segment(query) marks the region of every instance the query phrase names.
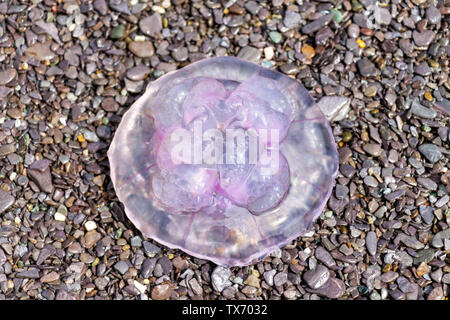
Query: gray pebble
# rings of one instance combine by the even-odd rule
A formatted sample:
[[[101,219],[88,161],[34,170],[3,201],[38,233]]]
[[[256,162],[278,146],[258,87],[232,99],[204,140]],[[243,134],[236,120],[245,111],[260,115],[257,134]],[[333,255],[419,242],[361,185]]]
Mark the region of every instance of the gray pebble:
[[[214,290],[221,292],[227,287],[232,285],[231,281],[228,279],[230,278],[232,273],[231,273],[230,269],[221,266],[217,266],[214,270],[211,275],[211,280]]]
[[[431,31],[432,30],[427,30],[423,32],[419,32],[415,30],[413,32],[413,38],[416,45],[420,47],[424,46],[428,46],[433,40],[435,37],[435,32]]]
[[[278,287],[279,286],[281,286],[285,284],[287,280],[287,273],[285,272],[278,272],[274,277],[273,282],[274,280],[274,285]]]
[[[114,269],[121,273],[122,275],[126,273],[128,271],[129,267],[129,265],[124,261],[119,261],[114,265]]]
[[[437,116],[437,112],[422,105],[416,100],[415,99],[412,103],[411,107],[411,111],[413,114],[418,116],[422,118],[429,119],[433,119]]]
[[[320,264],[318,264],[315,269],[306,271],[303,275],[303,279],[305,280],[309,287],[313,289],[317,289],[323,286],[328,280],[330,276],[330,273],[328,269],[324,266]]]
[[[418,147],[419,150],[425,157],[429,162],[434,163],[438,162],[442,157],[442,154],[437,145],[432,144],[426,143],[428,144],[423,144]]]
[[[4,212],[14,204],[15,199],[11,194],[7,193],[2,190],[0,190],[0,213]]]
[[[255,63],[259,63],[260,57],[261,57],[261,53],[260,50],[254,47],[250,46],[247,46],[240,49],[237,56],[242,59]]]
[[[374,256],[376,254],[377,248],[377,238],[375,232],[371,231],[369,231],[366,236],[365,240],[367,249],[370,255]]]
[[[301,20],[301,16],[297,13],[291,10],[287,10],[284,17],[283,22],[284,25],[289,29],[290,29],[294,28],[298,26]]]
[[[140,20],[139,23],[139,27],[142,32],[147,35],[151,36],[155,36],[161,32],[162,28],[162,20],[161,15],[157,12],[156,12],[151,15]]]

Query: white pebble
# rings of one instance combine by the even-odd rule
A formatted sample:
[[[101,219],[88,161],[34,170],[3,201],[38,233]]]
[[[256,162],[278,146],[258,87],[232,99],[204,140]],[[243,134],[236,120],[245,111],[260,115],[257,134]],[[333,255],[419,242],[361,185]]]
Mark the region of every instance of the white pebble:
[[[145,41],[146,39],[146,37],[141,35],[136,35],[134,39],[134,41]]]
[[[273,47],[268,47],[264,48],[264,55],[267,60],[271,60],[274,56],[274,51]]]
[[[147,288],[146,286],[135,280],[134,281],[134,286],[142,293],[140,294],[144,294],[146,292]]]
[[[152,10],[155,12],[159,12],[157,13],[163,14],[165,13],[165,9],[163,7],[159,6],[156,6],[156,5],[152,7]]]
[[[57,221],[59,221],[64,222],[66,220],[66,216],[59,212],[56,212],[54,216],[54,219]]]
[[[171,4],[170,0],[165,0],[162,2],[162,6],[167,9],[168,8],[172,5]]]
[[[87,231],[91,231],[95,229],[97,228],[95,227],[97,227],[95,222],[93,221],[87,221],[85,224],[85,228]]]

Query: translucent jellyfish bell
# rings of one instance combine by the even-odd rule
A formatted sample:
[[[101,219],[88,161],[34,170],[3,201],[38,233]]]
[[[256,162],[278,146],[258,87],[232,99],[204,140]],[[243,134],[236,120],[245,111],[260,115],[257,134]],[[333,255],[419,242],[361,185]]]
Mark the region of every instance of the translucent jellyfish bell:
[[[282,74],[234,57],[217,57],[203,60],[166,75],[150,83],[145,92],[126,112],[116,132],[108,153],[111,169],[111,176],[118,198],[124,205],[127,216],[144,235],[172,248],[178,248],[194,256],[227,266],[241,266],[253,263],[305,233],[322,211],[331,193],[338,167],[338,155],[329,122],[301,83]],[[243,132],[241,141],[237,136],[227,140],[228,132]],[[205,152],[211,152],[214,161],[206,161]],[[266,132],[265,145],[259,142]],[[212,138],[204,138],[208,132],[213,133]],[[226,148],[229,141],[233,141],[232,148]],[[195,158],[200,149],[201,161]],[[174,152],[181,146],[181,153]],[[264,158],[262,145],[266,147]],[[202,139],[197,139],[199,131]]]

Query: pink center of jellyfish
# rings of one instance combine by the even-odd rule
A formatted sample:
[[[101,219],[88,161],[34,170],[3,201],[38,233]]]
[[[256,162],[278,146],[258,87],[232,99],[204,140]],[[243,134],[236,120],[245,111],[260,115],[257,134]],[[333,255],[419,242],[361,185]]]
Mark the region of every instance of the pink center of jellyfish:
[[[152,188],[160,208],[175,213],[189,213],[196,212],[208,207],[234,205],[246,208],[253,214],[258,215],[276,208],[288,191],[290,178],[289,167],[279,148],[280,143],[285,139],[289,126],[295,114],[295,104],[289,104],[286,100],[282,109],[278,107],[285,99],[273,80],[255,76],[240,83],[203,77],[186,80],[179,85],[187,89],[182,101],[177,101],[180,107],[173,108],[167,105],[163,114],[159,105],[151,108],[157,132],[151,144],[159,171],[151,180]],[[169,95],[169,101],[178,99]]]

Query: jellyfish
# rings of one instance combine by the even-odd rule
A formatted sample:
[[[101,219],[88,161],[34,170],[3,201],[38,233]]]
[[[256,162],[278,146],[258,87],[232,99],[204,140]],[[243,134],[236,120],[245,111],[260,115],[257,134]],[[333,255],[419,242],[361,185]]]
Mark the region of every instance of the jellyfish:
[[[218,57],[201,60],[150,82],[142,96],[138,98],[124,115],[108,151],[112,181],[118,198],[123,204],[127,216],[145,236],[171,248],[180,249],[191,255],[225,266],[245,266],[256,262],[305,233],[321,213],[331,193],[338,168],[338,156],[330,125],[317,104],[300,82],[280,73],[234,57]]]

